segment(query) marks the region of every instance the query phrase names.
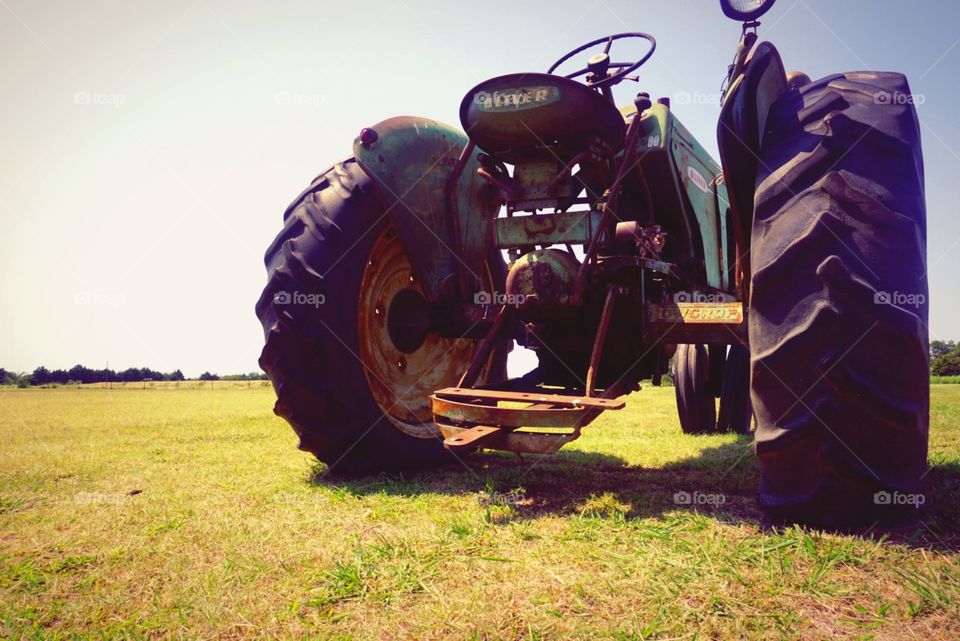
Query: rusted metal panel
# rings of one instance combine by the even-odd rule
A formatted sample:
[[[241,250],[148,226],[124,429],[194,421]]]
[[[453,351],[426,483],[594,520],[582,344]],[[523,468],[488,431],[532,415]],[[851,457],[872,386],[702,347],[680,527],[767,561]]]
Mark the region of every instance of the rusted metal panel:
[[[492,240],[492,230],[499,204],[497,193],[475,172],[480,166],[475,153],[466,159],[453,193],[459,215],[457,226],[448,221],[447,182],[452,172],[458,168],[461,153],[468,141],[463,133],[447,125],[431,120],[407,116],[388,119],[366,129],[354,140],[354,152],[360,165],[379,187],[387,209],[387,213],[412,261],[429,300],[439,298],[442,281],[462,268],[475,281],[483,279],[487,252]],[[453,234],[458,225],[462,239],[457,239]],[[455,255],[462,246],[462,256]]]
[[[595,210],[583,211],[498,218],[495,222],[495,236],[498,249],[503,249],[535,245],[572,244],[583,244],[588,242],[599,224],[601,213]]]

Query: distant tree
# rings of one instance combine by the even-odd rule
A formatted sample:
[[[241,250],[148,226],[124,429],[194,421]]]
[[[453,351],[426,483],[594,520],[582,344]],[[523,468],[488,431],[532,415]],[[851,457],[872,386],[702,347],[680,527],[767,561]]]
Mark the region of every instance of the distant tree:
[[[181,381],[185,380],[184,375],[180,369],[178,369],[173,372],[169,374],[169,380],[174,381]]]
[[[98,378],[96,371],[78,364],[68,370],[69,380],[87,384],[97,382]]]
[[[960,347],[955,347],[954,349],[937,357],[933,362],[931,366],[931,374],[939,376],[951,376],[960,375]]]
[[[199,376],[199,380],[204,381],[211,381],[220,380],[220,376],[206,371]]]
[[[0,368],[0,385],[9,384],[11,376],[4,368]]]
[[[957,346],[956,341],[935,340],[930,343],[930,355],[932,361],[954,350]]]
[[[38,366],[33,372],[30,380],[30,384],[40,386],[49,384],[52,382],[51,373],[45,366]]]
[[[16,384],[18,388],[25,388],[33,385],[32,374],[24,373],[20,373],[16,378]]]

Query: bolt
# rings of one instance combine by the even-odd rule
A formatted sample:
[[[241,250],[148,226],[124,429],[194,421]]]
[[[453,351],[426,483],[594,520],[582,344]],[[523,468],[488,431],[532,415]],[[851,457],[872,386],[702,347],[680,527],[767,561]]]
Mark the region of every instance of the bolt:
[[[364,147],[369,148],[373,146],[378,139],[378,133],[373,129],[369,128],[365,128],[361,130],[359,138],[361,143]]]
[[[406,363],[405,358],[401,357],[397,360],[397,367],[402,371],[404,371],[406,367]]]

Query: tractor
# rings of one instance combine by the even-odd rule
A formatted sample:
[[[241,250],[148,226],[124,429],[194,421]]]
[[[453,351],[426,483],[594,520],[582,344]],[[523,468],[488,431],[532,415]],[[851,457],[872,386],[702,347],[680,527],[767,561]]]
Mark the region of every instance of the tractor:
[[[720,164],[712,158],[663,99],[640,91],[631,105],[616,106],[612,87],[635,76],[657,49],[653,35],[623,32],[590,41],[559,58],[546,72],[510,73],[478,83],[460,102],[460,129],[421,117],[392,117],[359,131],[351,156],[319,175],[285,211],[283,229],[265,253],[269,281],[255,309],[266,334],[260,364],[276,388],[275,412],[290,423],[304,449],[334,469],[356,473],[437,466],[481,449],[552,455],[602,413],[622,409],[627,394],[671,375],[682,431],[689,434],[752,433],[760,473],[759,502],[771,519],[837,527],[905,518],[889,493],[917,492],[925,470],[929,413],[925,206],[919,126],[906,78],[899,73],[865,71],[831,75],[815,81],[801,72],[788,73],[775,46],[758,40],[758,18],[773,7],[774,0],[720,0],[724,14],[742,23],[742,34],[725,78],[717,129]],[[534,351],[539,365],[524,376],[507,378],[506,358],[516,344]],[[624,61],[613,53],[630,42],[644,46],[643,55]]]

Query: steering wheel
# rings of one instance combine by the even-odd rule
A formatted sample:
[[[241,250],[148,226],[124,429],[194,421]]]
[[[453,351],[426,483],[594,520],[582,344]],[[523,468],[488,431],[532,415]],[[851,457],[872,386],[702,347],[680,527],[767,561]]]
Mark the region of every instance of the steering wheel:
[[[603,37],[583,45],[569,52],[552,64],[547,73],[551,74],[562,64],[574,56],[592,47],[605,43],[604,51],[589,58],[586,68],[564,76],[569,79],[575,79],[588,74],[601,79],[591,81],[588,77],[584,84],[592,88],[601,88],[615,85],[624,79],[627,75],[641,66],[651,57],[656,48],[656,41],[654,37],[648,34],[640,32],[626,32]],[[643,57],[634,62],[611,62],[610,53],[614,41],[634,38],[644,39],[650,43],[650,48]],[[607,75],[608,69],[620,69],[611,75]]]

